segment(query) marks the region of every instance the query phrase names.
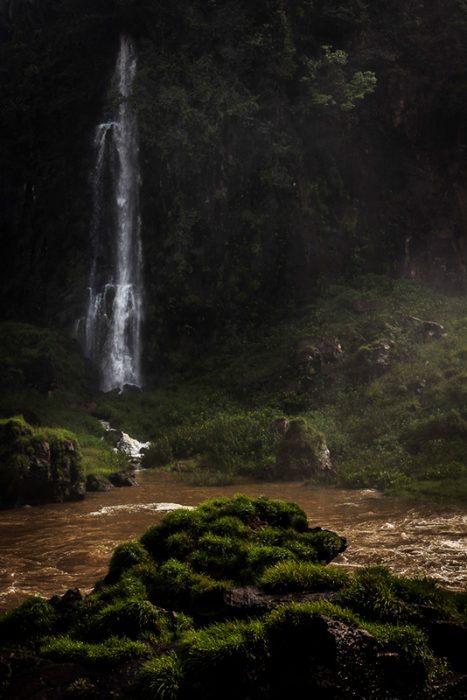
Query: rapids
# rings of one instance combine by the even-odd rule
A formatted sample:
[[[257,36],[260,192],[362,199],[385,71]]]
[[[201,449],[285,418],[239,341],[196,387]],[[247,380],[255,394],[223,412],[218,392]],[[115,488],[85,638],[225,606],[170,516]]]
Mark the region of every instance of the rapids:
[[[376,491],[327,490],[310,488],[298,483],[253,483],[224,487],[199,487],[177,482],[172,477],[152,471],[140,471],[138,475],[139,487],[114,489],[106,493],[89,493],[83,502],[19,508],[0,512],[0,608],[9,608],[31,594],[47,595],[61,594],[71,587],[77,586],[84,592],[89,591],[96,580],[104,574],[113,548],[120,542],[139,537],[148,526],[159,521],[166,511],[182,506],[193,506],[206,499],[243,493],[250,495],[264,495],[298,502],[307,513],[310,525],[333,529],[348,539],[348,549],[333,564],[350,569],[369,564],[387,566],[396,573],[412,576],[431,576],[450,589],[467,589],[467,511],[457,507],[414,504],[396,499],[383,497]]]

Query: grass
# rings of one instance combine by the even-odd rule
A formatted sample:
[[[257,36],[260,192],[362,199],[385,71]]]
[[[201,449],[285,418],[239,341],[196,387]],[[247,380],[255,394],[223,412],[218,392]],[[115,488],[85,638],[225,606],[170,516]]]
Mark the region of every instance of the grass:
[[[70,661],[93,666],[113,666],[137,657],[145,657],[148,653],[148,644],[121,637],[110,637],[105,642],[97,644],[87,643],[64,636],[60,636],[44,642],[40,649],[40,653],[45,657],[58,662]]]
[[[259,581],[261,587],[268,593],[286,593],[302,591],[332,591],[342,589],[348,582],[348,574],[338,569],[324,566],[305,561],[289,561],[278,562],[264,571]]]

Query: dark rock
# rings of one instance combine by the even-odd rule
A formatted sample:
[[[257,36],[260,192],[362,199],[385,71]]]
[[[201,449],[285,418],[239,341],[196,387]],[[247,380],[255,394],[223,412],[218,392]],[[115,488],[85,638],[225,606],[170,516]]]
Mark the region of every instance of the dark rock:
[[[327,370],[329,366],[335,364],[342,357],[343,353],[342,347],[340,341],[336,338],[317,339],[305,338],[298,343],[296,351],[295,362],[299,374],[302,378],[306,377],[311,378],[319,373]]]
[[[50,466],[51,460],[50,445],[46,442],[41,442],[36,445],[35,453],[31,455],[30,462],[32,467],[42,467],[49,468]]]
[[[336,338],[324,339],[319,343],[318,348],[320,354],[321,360],[321,365],[328,365],[333,364],[337,362],[341,359],[343,355],[343,350],[340,341]]]
[[[261,614],[271,610],[280,605],[292,602],[299,603],[314,602],[320,600],[326,600],[333,602],[338,600],[338,595],[333,592],[318,592],[314,593],[306,592],[301,593],[297,592],[285,594],[269,594],[265,593],[260,589],[254,586],[244,586],[226,591],[223,596],[223,602],[225,606],[225,613],[234,617]]]
[[[371,343],[360,347],[356,352],[351,359],[351,370],[361,378],[366,379],[370,379],[375,376],[382,374],[391,368],[393,364],[394,341],[390,340],[382,340],[380,341]]]
[[[83,599],[83,596],[78,588],[73,588],[68,590],[61,596],[55,595],[49,599],[50,604],[52,605],[59,614],[65,614],[74,610]]]
[[[112,485],[117,487],[121,487],[138,486],[137,482],[135,478],[135,472],[128,470],[121,470],[123,471],[116,472],[109,474],[108,478]]]
[[[430,644],[436,655],[447,659],[453,668],[459,672],[467,674],[467,628],[466,626],[448,621],[437,620],[430,623],[427,630],[429,636]]]
[[[432,339],[438,339],[446,336],[447,334],[445,327],[441,324],[436,322],[421,319],[415,316],[409,316],[408,318],[409,322],[413,325],[416,332],[420,339],[425,341]]]
[[[81,481],[74,484],[69,490],[68,495],[64,500],[77,501],[84,500],[86,493],[86,485],[84,481]]]
[[[100,475],[89,474],[86,479],[86,491],[93,492],[104,492],[108,491],[112,488],[112,484],[104,477]]]

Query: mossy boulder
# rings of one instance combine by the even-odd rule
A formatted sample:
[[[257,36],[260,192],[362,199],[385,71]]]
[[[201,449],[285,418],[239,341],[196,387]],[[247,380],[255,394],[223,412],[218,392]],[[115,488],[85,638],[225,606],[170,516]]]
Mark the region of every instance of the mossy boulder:
[[[33,504],[47,502],[62,502],[68,500],[78,500],[84,496],[85,490],[80,451],[75,436],[69,432],[49,428],[37,429],[32,427],[19,417],[0,420],[0,507],[6,507],[24,504]]]
[[[111,559],[108,576],[85,598],[76,589],[48,601],[30,598],[17,609],[0,616],[0,634],[4,646],[0,653],[0,667],[9,669],[2,688],[10,700],[25,700],[38,695],[49,698],[120,698],[124,700],[185,700],[189,698],[271,700],[304,696],[322,700],[404,700],[464,700],[467,683],[465,660],[465,595],[441,590],[432,579],[402,579],[377,566],[352,573],[325,564],[345,548],[345,541],[335,533],[307,526],[306,513],[294,503],[240,495],[208,501],[193,509],[181,509],[168,514],[142,536],[141,541],[119,544]]]
[[[331,481],[334,476],[330,455],[324,436],[303,418],[297,418],[289,422],[287,430],[278,447],[274,474],[275,478],[287,480],[300,479],[310,479],[320,481]]]
[[[389,339],[382,339],[360,346],[350,360],[350,366],[351,374],[360,379],[368,381],[390,370],[394,363],[394,342]]]

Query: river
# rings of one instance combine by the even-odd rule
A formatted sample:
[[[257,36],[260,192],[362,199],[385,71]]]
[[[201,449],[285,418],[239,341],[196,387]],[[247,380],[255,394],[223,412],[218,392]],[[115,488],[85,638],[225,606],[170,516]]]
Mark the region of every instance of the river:
[[[224,487],[199,487],[177,482],[170,476],[150,471],[138,473],[139,487],[114,489],[106,493],[90,494],[82,502],[19,508],[0,512],[0,608],[10,608],[32,593],[47,596],[61,594],[71,587],[78,587],[84,592],[89,591],[95,581],[105,573],[112,550],[120,542],[139,537],[147,527],[158,521],[173,504],[193,506],[207,499],[239,493],[268,496],[297,502],[307,513],[310,525],[332,529],[348,539],[348,550],[335,561],[336,565],[351,569],[363,565],[386,565],[395,573],[413,576],[431,576],[452,590],[467,589],[467,511],[458,507],[416,504],[385,497],[373,490],[326,490],[307,487],[299,483],[253,483]]]

